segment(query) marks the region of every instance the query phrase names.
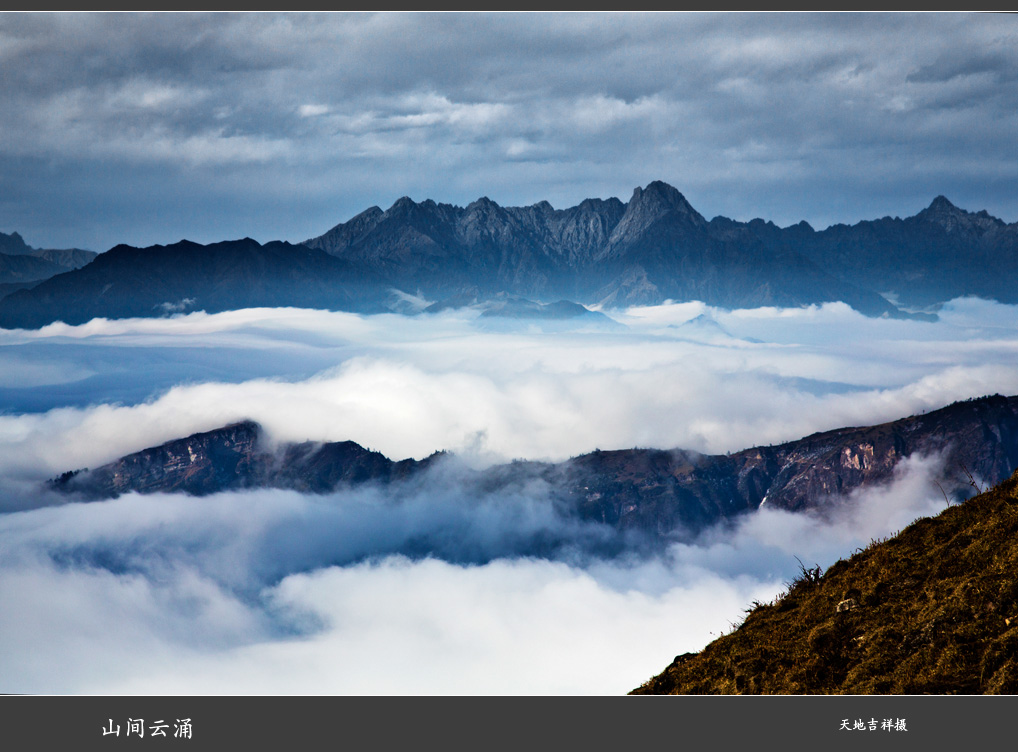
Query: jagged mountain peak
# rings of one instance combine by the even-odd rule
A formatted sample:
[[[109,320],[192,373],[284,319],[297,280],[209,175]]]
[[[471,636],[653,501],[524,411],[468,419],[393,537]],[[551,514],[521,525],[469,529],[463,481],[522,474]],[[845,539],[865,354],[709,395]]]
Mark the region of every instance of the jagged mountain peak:
[[[682,193],[672,186],[662,181],[652,181],[643,190],[639,187],[635,188],[630,202],[632,206],[634,201],[642,205],[671,209],[684,213],[700,216],[684,197]]]
[[[985,213],[963,211],[941,195],[919,214],[903,220],[874,220],[817,231],[804,222],[783,229],[763,218],[743,223],[717,216],[709,224],[678,189],[658,179],[635,189],[627,204],[617,198],[585,200],[575,206],[556,211],[547,200],[527,206],[503,207],[485,195],[465,207],[402,196],[385,212],[374,206],[303,244],[344,262],[329,269],[295,247],[268,244],[265,252],[251,239],[199,247],[187,242],[147,249],[113,248],[94,269],[65,281],[28,287],[28,271],[0,271],[0,281],[22,286],[0,299],[0,325],[19,325],[87,315],[141,315],[169,299],[195,298],[195,286],[211,297],[200,304],[220,309],[240,302],[293,304],[298,300],[332,308],[354,304],[372,312],[385,305],[371,297],[378,287],[417,291],[432,299],[444,299],[472,290],[489,296],[503,291],[546,302],[559,299],[616,306],[659,303],[665,300],[698,300],[721,307],[790,306],[841,300],[869,315],[898,315],[879,291],[892,292],[904,305],[920,308],[966,294],[1011,303],[1017,298],[1010,280],[1018,262],[1018,228]],[[168,250],[190,253],[232,291],[228,302],[204,275],[194,275],[177,263],[154,274],[157,258]],[[314,298],[293,285],[314,267],[341,286],[335,295],[316,282]],[[233,257],[241,251],[272,259],[273,275]],[[82,253],[53,257],[66,265],[82,266],[91,259]],[[114,307],[106,285],[130,279]],[[30,280],[57,275],[58,269],[46,267]],[[264,294],[242,294],[256,279]],[[0,240],[16,243],[20,236],[0,235]],[[141,257],[148,263],[144,271],[136,267]]]
[[[386,215],[393,216],[408,212],[415,208],[417,208],[419,205],[407,196],[403,196],[393,203],[393,205],[386,211]]]
[[[14,255],[31,255],[35,249],[25,243],[24,238],[16,231],[9,234],[0,232],[0,253]]]
[[[949,233],[958,230],[962,230],[979,234],[1005,224],[1000,220],[992,217],[984,211],[978,212],[970,212],[956,206],[943,195],[938,195],[927,208],[918,213],[915,218],[921,221],[934,224],[939,226]]]
[[[668,213],[673,212],[689,219],[695,224],[702,226],[707,224],[705,218],[697,212],[687,200],[682,193],[672,186],[661,181],[653,181],[643,189],[636,187],[627,209],[635,214],[658,217]]]
[[[960,211],[958,208],[943,195],[938,195],[931,203],[927,210],[931,212]]]
[[[472,214],[481,213],[485,214],[495,212],[504,212],[504,209],[497,203],[486,196],[482,196],[466,206],[466,214]]]
[[[612,232],[605,256],[611,256],[616,248],[627,246],[639,241],[645,232],[654,224],[666,218],[670,218],[682,224],[703,230],[709,226],[704,217],[697,212],[677,189],[661,181],[653,181],[644,188],[636,187],[623,216]]]

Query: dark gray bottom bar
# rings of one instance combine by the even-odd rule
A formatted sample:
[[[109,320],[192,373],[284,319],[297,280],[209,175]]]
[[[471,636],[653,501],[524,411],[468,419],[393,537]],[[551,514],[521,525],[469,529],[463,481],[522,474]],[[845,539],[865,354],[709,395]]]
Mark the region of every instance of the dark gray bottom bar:
[[[0,697],[0,722],[7,749],[73,748],[78,749],[230,749],[246,743],[258,748],[415,749],[437,743],[439,749],[640,749],[650,743],[656,749],[736,749],[727,745],[783,744],[787,750],[815,743],[825,750],[942,749],[980,739],[1009,739],[1017,703],[1014,697],[729,697],[495,698],[173,697],[59,697],[5,696]]]

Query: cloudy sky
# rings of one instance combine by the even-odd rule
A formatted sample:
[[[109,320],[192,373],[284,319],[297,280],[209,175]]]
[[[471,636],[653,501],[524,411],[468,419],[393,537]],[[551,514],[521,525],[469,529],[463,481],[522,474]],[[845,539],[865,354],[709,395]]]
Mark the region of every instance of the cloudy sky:
[[[1014,16],[962,14],[651,14],[220,14],[5,14],[0,23],[0,232],[20,231],[31,246],[106,249],[119,242],[143,245],[189,239],[204,242],[241,237],[298,241],[321,233],[373,204],[386,208],[402,195],[463,205],[484,194],[506,206],[548,200],[561,209],[588,197],[629,197],[633,189],[658,178],[676,186],[708,218],[721,214],[744,220],[763,215],[783,226],[805,219],[819,229],[836,222],[916,213],[940,193],[963,207],[1018,221],[1018,21]]]
[[[337,693],[622,693],[738,622],[750,602],[773,598],[804,562],[825,565],[942,507],[938,457],[910,457],[890,485],[867,489],[824,518],[763,510],[694,540],[646,549],[561,515],[536,488],[476,499],[450,470],[393,499],[371,488],[315,496],[265,489],[199,498],[163,494],[75,504],[44,490],[46,478],[247,417],[262,423],[269,441],[353,440],[398,460],[450,449],[468,467],[520,459],[559,460],[598,448],[679,447],[714,453],[795,439],[819,430],[883,422],[989,393],[1018,394],[1016,307],[961,298],[944,305],[936,322],[866,318],[844,305],[723,311],[695,302],[613,311],[614,320],[496,325],[469,309],[412,317],[269,308],[0,332],[0,692]],[[589,197],[628,196],[656,178],[677,186],[703,214],[814,224],[916,213],[940,193],[963,207],[1018,221],[1018,20],[1002,15],[270,14],[5,14],[0,19],[0,232],[18,231],[34,247],[90,247],[239,238],[303,240],[375,204],[386,208],[403,195],[464,205],[483,194],[506,206],[548,200],[561,209]],[[535,557],[535,541],[562,544]]]

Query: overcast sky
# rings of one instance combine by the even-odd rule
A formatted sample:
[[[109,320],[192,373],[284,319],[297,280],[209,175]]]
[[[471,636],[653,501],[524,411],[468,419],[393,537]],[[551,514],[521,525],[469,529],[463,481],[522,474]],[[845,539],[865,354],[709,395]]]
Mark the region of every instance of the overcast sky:
[[[589,197],[629,199],[633,189],[659,178],[677,187],[705,217],[769,218],[783,226],[804,219],[820,229],[832,223],[915,213],[941,193],[967,210],[985,209],[1010,222],[1018,219],[1018,18],[1010,15],[940,14],[329,14],[6,14],[0,24],[0,232],[20,231],[31,246],[106,249],[119,242],[143,245],[189,239],[205,242],[242,237],[298,241],[320,234],[374,204],[386,208],[402,195],[463,205],[484,194],[503,205],[526,205],[545,199],[562,209]]]

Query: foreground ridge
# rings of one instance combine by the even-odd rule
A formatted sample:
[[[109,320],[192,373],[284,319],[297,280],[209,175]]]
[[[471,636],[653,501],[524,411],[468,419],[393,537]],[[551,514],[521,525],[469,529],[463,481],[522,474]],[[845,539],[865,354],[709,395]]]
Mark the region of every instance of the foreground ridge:
[[[900,462],[911,456],[938,457],[944,468],[938,480],[958,500],[971,493],[967,473],[976,474],[983,483],[997,483],[1018,469],[1018,397],[991,396],[956,403],[932,412],[874,426],[836,429],[775,446],[756,447],[727,455],[704,455],[685,450],[636,449],[596,451],[558,463],[519,461],[478,471],[450,464],[455,477],[481,495],[536,485],[569,514],[621,529],[643,530],[657,536],[693,534],[719,521],[766,507],[791,511],[823,511],[850,498],[853,490],[891,481]],[[262,444],[260,427],[250,420],[136,452],[97,469],[65,473],[50,484],[53,489],[99,500],[126,493],[181,492],[199,496],[229,490],[273,487],[320,494],[363,483],[390,484],[417,478],[440,462],[456,460],[440,452],[420,461],[407,459],[396,462],[351,441],[340,442],[287,444],[270,449]]]
[[[1018,694],[1018,668],[1013,659],[1018,647],[1018,472],[1002,484],[932,518],[920,519],[889,539],[876,542],[823,572],[803,566],[801,573],[772,604],[754,603],[742,625],[697,653],[677,656],[669,667],[629,694]]]

